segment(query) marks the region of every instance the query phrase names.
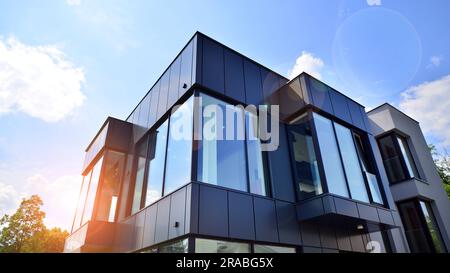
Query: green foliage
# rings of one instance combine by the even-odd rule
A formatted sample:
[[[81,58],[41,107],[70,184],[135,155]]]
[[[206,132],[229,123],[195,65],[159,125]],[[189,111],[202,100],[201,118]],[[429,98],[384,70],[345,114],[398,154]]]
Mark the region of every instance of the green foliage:
[[[436,166],[439,175],[443,183],[444,188],[447,193],[449,200],[450,198],[450,157],[446,150],[445,149],[443,154],[437,151],[437,150],[434,144],[429,144],[429,148],[432,154],[434,162]]]
[[[42,252],[62,252],[64,247],[64,241],[68,234],[66,231],[62,231],[58,228],[54,228],[50,230],[46,228],[43,221],[45,217],[45,213],[40,210],[43,203],[40,197],[35,194],[28,199],[23,199],[17,211],[12,216],[4,215],[0,220],[0,227],[3,227],[0,234],[0,253],[19,253]]]

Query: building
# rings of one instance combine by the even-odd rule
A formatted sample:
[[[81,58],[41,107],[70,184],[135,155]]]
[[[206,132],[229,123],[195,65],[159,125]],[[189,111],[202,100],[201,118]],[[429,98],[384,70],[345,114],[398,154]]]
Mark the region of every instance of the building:
[[[371,129],[381,117],[383,108],[370,112],[370,119],[362,105],[305,73],[290,80],[202,34],[197,32],[136,107],[125,121],[109,117],[87,148],[83,171],[83,182],[71,234],[66,241],[65,252],[323,252],[409,252],[416,232],[400,214],[405,197],[396,193],[396,185],[391,185],[385,170],[386,158],[378,148],[378,143],[397,126]],[[448,249],[448,228],[449,220],[443,216],[450,204],[443,199],[443,190],[438,194],[438,183],[427,153],[424,163],[433,186],[423,194],[411,190],[407,199],[426,196],[431,205],[441,235],[435,236],[437,229],[431,231],[424,225],[419,232],[424,236],[438,238],[442,252]],[[231,105],[262,106],[257,112],[245,107],[243,118],[222,126],[219,114],[204,115],[209,105],[217,109],[229,109]],[[262,117],[264,109],[273,110],[267,125],[272,132],[278,129],[276,150],[264,149],[273,139],[257,139],[254,133],[263,123],[255,124],[255,117]],[[205,127],[197,126],[198,122],[212,126],[215,137],[226,134],[231,127],[237,132],[245,131],[244,139],[222,140],[216,138],[200,138]],[[413,138],[421,137],[419,145],[425,145],[419,127],[398,128]],[[182,131],[184,137],[174,137]]]

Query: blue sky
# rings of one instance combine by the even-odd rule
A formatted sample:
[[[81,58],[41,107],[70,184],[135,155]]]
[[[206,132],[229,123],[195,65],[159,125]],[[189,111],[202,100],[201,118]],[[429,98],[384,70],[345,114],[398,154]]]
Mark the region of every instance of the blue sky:
[[[450,34],[448,30],[450,2],[446,0],[413,1],[409,0],[348,0],[258,1],[157,1],[137,0],[132,1],[98,0],[7,1],[3,0],[0,5],[0,213],[10,212],[16,207],[21,197],[37,192],[43,196],[48,217],[47,224],[69,228],[80,183],[79,179],[85,148],[107,116],[125,118],[164,70],[192,35],[198,30],[286,76],[305,70],[370,108],[385,102],[393,104],[421,122],[428,140],[442,147],[450,147]]]

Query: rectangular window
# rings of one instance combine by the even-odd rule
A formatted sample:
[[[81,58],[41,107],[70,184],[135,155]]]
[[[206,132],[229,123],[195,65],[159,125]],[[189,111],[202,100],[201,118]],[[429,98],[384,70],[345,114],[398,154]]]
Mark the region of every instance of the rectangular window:
[[[78,202],[72,229],[72,232],[78,229],[80,226],[84,208],[85,207],[86,199],[89,187],[90,177],[91,179],[92,169],[88,174],[83,177],[83,180]]]
[[[195,253],[250,253],[250,245],[246,243],[231,242],[215,240],[203,239],[196,238],[195,241]]]
[[[314,121],[319,145],[322,157],[322,161],[327,181],[327,184],[329,192],[335,194],[346,197],[350,197],[347,186],[338,147],[336,140],[332,122],[328,119],[318,114],[314,113]]]
[[[133,195],[131,213],[133,214],[137,212],[141,209],[142,198],[143,186],[145,175],[145,171],[147,156],[148,139],[146,136],[141,142],[136,145],[135,164],[136,164],[135,177],[134,191]]]
[[[356,149],[354,143],[352,133],[349,129],[342,126],[338,124],[334,123],[338,142],[347,179],[350,191],[351,196],[353,199],[365,202],[369,202],[368,194],[367,193],[364,178],[362,174],[359,160]]]
[[[170,119],[168,137],[166,167],[165,177],[164,196],[172,192],[178,188],[190,182],[191,182],[191,162],[192,152],[193,130],[193,97],[191,97],[174,112],[171,114]]]
[[[292,124],[288,126],[288,135],[291,148],[291,152],[292,156],[291,160],[293,165],[295,180],[300,199],[304,199],[318,195],[323,193],[319,172],[317,159],[315,151],[309,116],[305,115]]]
[[[148,171],[146,189],[145,206],[148,206],[162,196],[163,179],[164,173],[164,168],[166,153],[167,139],[168,125],[168,121],[165,121],[155,132],[150,135],[149,151],[148,158]]]
[[[266,245],[254,244],[254,253],[296,253],[296,249],[292,247],[285,247]]]
[[[432,210],[431,205],[429,202],[421,201],[419,201],[421,209],[425,219],[426,225],[426,226],[431,237],[431,240],[433,244],[434,248],[437,253],[441,253],[446,252],[442,240],[441,235]]]
[[[81,226],[82,225],[86,223],[91,220],[96,198],[97,190],[98,185],[101,173],[103,160],[103,155],[97,162],[93,168],[92,173],[91,179],[88,192],[87,195],[86,202],[83,214],[82,222]]]
[[[393,183],[399,182],[415,177],[420,178],[409,147],[406,138],[403,137],[396,134],[390,134],[383,137],[378,140],[379,146],[383,160],[384,165],[390,182]]]

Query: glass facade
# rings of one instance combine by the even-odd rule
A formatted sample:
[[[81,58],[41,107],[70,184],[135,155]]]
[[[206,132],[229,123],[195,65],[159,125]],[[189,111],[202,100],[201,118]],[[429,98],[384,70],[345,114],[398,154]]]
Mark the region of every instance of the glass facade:
[[[441,253],[445,252],[445,248],[442,241],[441,235],[432,210],[430,202],[426,202],[421,200],[419,202],[423,215],[425,219],[427,229],[430,234],[432,243],[434,248],[437,253]]]
[[[136,150],[136,160],[135,179],[133,199],[131,211],[133,215],[141,209],[142,197],[145,175],[145,171],[147,156],[148,141],[147,137],[137,145]]]
[[[410,150],[406,139],[402,137],[398,136],[396,137],[397,141],[406,166],[407,172],[408,170],[409,177],[413,177],[420,178],[416,167]]]
[[[85,205],[82,219],[81,224],[82,225],[90,221],[93,213],[94,205],[96,199],[97,189],[101,173],[103,160],[103,155],[95,164],[93,168],[90,182]]]
[[[161,247],[158,247],[158,253],[188,253],[188,239],[184,239],[179,241],[159,246]]]
[[[83,176],[83,180],[81,189],[79,197],[76,211],[73,224],[72,231],[72,232],[76,230],[80,227],[84,209],[86,198],[88,192],[90,180],[92,172],[92,169],[87,175]]]
[[[295,180],[300,199],[304,199],[310,197],[321,194],[323,193],[318,166],[318,162],[315,151],[310,120],[307,114],[305,114],[288,127],[288,136],[290,140],[290,148],[292,155],[292,162]]]
[[[266,245],[254,244],[254,253],[296,253],[296,249],[292,247],[286,247],[276,246]]]
[[[250,244],[246,243],[242,243],[216,240],[204,239],[197,238],[195,241],[195,253],[250,253]]]

